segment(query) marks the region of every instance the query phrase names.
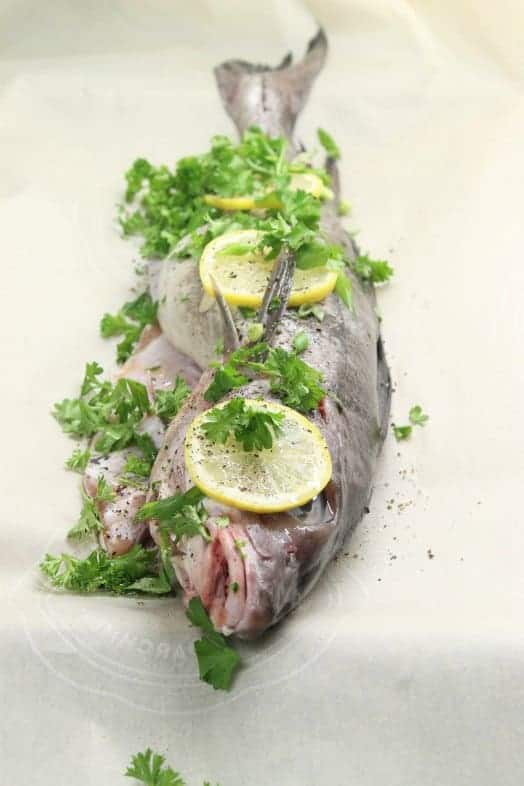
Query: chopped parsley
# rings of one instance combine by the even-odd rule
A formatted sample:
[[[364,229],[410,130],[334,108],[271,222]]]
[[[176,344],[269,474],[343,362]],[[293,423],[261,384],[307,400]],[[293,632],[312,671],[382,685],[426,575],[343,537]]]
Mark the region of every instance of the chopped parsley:
[[[133,475],[142,478],[149,478],[152,467],[152,461],[145,458],[141,458],[134,454],[130,454],[127,459],[122,471],[124,477],[128,475]]]
[[[323,321],[325,314],[324,310],[319,304],[315,303],[316,304],[302,304],[297,310],[297,315],[301,318],[306,318],[310,316],[314,316],[319,322]]]
[[[235,539],[234,542],[234,547],[242,559],[243,560],[244,560],[246,555],[244,550],[247,544],[245,540],[241,539]]]
[[[140,235],[143,239],[141,252],[144,257],[199,256],[207,243],[219,235],[238,229],[256,229],[262,233],[260,247],[271,258],[275,258],[284,246],[294,253],[298,268],[315,267],[325,264],[330,257],[345,259],[342,247],[324,242],[320,221],[322,204],[320,199],[312,194],[292,187],[293,175],[307,172],[316,174],[327,186],[331,179],[324,169],[312,169],[302,157],[289,162],[286,157],[287,139],[271,138],[255,126],[245,131],[238,145],[225,136],[215,136],[207,153],[180,159],[174,171],[165,166],[156,167],[143,159],[138,159],[126,174],[127,184],[125,203],[120,209],[120,221],[124,235]],[[254,196],[258,212],[222,210],[215,197]],[[340,151],[328,133],[319,128],[319,140],[332,158],[339,158]],[[221,253],[240,256],[252,250],[249,245],[238,243],[225,247]],[[122,319],[118,316],[107,320],[106,331],[120,330]],[[123,327],[124,343],[127,334]],[[125,344],[121,354],[128,350]]]
[[[65,399],[55,405],[53,414],[65,432],[76,437],[91,437],[97,435],[94,446],[95,450],[102,453],[108,453],[140,442],[136,430],[143,417],[151,411],[147,391],[143,384],[129,379],[121,379],[115,384],[99,379],[104,369],[96,363],[87,363],[80,395],[77,399]]]
[[[299,354],[303,352],[308,348],[309,344],[309,337],[304,331],[300,331],[295,334],[293,341],[293,346],[295,350]]]
[[[394,435],[397,441],[401,441],[409,438],[412,432],[412,425],[397,426],[396,424],[392,424]]]
[[[325,395],[325,390],[322,385],[323,378],[321,373],[299,358],[295,353],[287,351],[281,348],[274,348],[269,353],[265,366],[266,372],[270,374],[270,389],[282,399],[283,403],[301,412],[306,413],[316,408]]]
[[[82,540],[92,535],[96,535],[104,529],[98,513],[94,499],[84,494],[82,507],[78,521],[68,532],[67,537],[74,540]]]
[[[423,413],[421,405],[416,405],[411,408],[409,414],[409,418],[410,422],[414,425],[424,426],[429,419],[428,415]]]
[[[106,313],[102,318],[100,325],[101,335],[105,338],[116,336],[123,336],[122,340],[117,344],[117,363],[124,363],[132,353],[145,326],[156,322],[157,314],[157,304],[152,299],[148,292],[144,292],[134,300],[126,303],[116,315]]]
[[[181,377],[177,377],[173,388],[169,390],[160,390],[156,393],[154,407],[154,411],[163,421],[167,425],[176,415],[191,392],[189,387]]]
[[[199,668],[199,674],[201,679],[211,685],[216,689],[228,690],[231,684],[234,673],[240,663],[240,656],[228,643],[225,637],[214,629],[200,598],[192,598],[189,602],[186,614],[192,625],[201,629],[203,633],[203,637],[197,640],[194,646]]]
[[[65,553],[58,556],[46,554],[39,567],[55,587],[82,593],[90,593],[102,590],[108,592],[119,594],[137,590],[151,592],[140,582],[144,579],[158,579],[157,567],[158,551],[147,549],[135,544],[125,555],[111,557],[101,548],[96,549],[84,560]],[[170,587],[163,591],[170,592]]]
[[[82,451],[81,449],[77,448],[73,452],[69,459],[66,462],[66,467],[71,470],[82,474],[85,470],[89,461],[90,457],[90,451],[86,449]]]
[[[247,405],[244,398],[237,397],[232,399],[222,407],[217,407],[209,411],[206,418],[202,424],[202,429],[207,439],[214,443],[224,444],[232,434],[238,443],[248,452],[255,450],[271,449],[274,437],[279,436],[282,430],[281,425],[284,418],[283,414]]]
[[[132,757],[130,766],[126,770],[125,775],[139,781],[146,786],[186,786],[185,782],[181,775],[169,766],[165,764],[165,757],[148,748],[142,753],[138,753]],[[203,786],[212,786],[209,782],[205,781]]]
[[[141,521],[148,519],[155,519],[159,521],[161,531],[172,536],[177,540],[185,536],[190,537],[201,535],[205,540],[210,541],[210,536],[205,524],[207,517],[207,513],[203,504],[204,495],[196,486],[183,493],[179,493],[161,500],[149,502],[142,506],[136,516],[136,520]]]
[[[185,786],[185,782],[178,772],[174,771],[170,766],[165,766],[165,757],[148,749],[142,753],[138,753],[132,757],[131,763],[124,774],[128,777],[134,778],[146,786]]]
[[[338,146],[334,141],[332,137],[325,131],[323,129],[319,128],[317,132],[318,138],[320,143],[325,150],[328,156],[336,160],[340,158],[340,150]]]
[[[281,348],[269,348],[267,344],[263,343],[248,347],[244,347],[232,353],[226,363],[217,367],[213,381],[204,394],[206,400],[216,402],[229,392],[244,385],[248,380],[248,373],[253,372],[255,376],[267,377],[270,382],[270,389],[280,397],[285,404],[302,412],[307,412],[317,407],[325,393],[322,383],[322,374],[297,356],[296,352],[290,352]]]
[[[342,217],[347,216],[351,211],[351,207],[349,203],[345,200],[341,200],[338,207],[338,215]]]
[[[384,260],[372,260],[367,256],[361,255],[351,262],[351,266],[353,270],[361,280],[370,282],[374,284],[383,283],[389,280],[393,274],[393,268]]]
[[[97,503],[104,502],[109,502],[115,499],[115,493],[103,476],[99,476],[97,480],[97,489],[96,494],[93,498],[83,492],[83,504],[79,518],[77,522],[69,531],[67,537],[74,540],[81,540],[91,535],[96,535],[103,530],[103,524],[98,513]]]
[[[396,439],[399,441],[405,440],[411,436],[413,430],[413,426],[419,426],[423,427],[429,419],[428,415],[423,413],[422,407],[419,405],[415,405],[410,409],[409,416],[410,425],[397,426],[396,424],[392,424],[393,431]]]

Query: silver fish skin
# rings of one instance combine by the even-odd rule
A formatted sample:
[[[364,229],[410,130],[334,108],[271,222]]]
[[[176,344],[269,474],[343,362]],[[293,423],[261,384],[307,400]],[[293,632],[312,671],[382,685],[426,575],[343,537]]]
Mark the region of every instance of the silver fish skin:
[[[363,283],[349,272],[353,287],[353,312],[333,294],[322,304],[326,315],[320,324],[313,316],[302,320],[291,309],[283,315],[273,335],[272,344],[291,351],[296,331],[305,331],[310,344],[301,357],[323,374],[328,395],[308,418],[319,427],[329,446],[333,465],[332,478],[324,491],[304,507],[277,514],[254,514],[208,501],[210,544],[199,537],[182,539],[173,549],[173,566],[187,598],[200,596],[217,630],[244,638],[257,637],[295,608],[313,587],[350,532],[367,510],[378,455],[387,430],[391,391],[390,379],[381,341],[373,287]],[[325,60],[327,41],[320,31],[310,44],[304,60],[293,66],[288,58],[276,69],[234,61],[219,66],[215,72],[224,104],[240,131],[254,123],[270,134],[289,136],[314,79]],[[184,462],[184,438],[192,419],[211,405],[203,398],[214,372],[207,370],[184,407],[168,428],[151,476],[154,498],[164,498],[192,486]],[[358,252],[354,243],[339,223],[336,200],[325,205],[322,224],[330,241],[343,244],[350,258]],[[273,399],[267,381],[254,380],[229,395]],[[339,186],[333,161],[328,161],[336,192]],[[217,526],[217,517],[227,515],[231,521],[228,527]],[[234,545],[238,540],[242,542],[243,557]],[[159,539],[154,522],[151,526],[152,537]]]

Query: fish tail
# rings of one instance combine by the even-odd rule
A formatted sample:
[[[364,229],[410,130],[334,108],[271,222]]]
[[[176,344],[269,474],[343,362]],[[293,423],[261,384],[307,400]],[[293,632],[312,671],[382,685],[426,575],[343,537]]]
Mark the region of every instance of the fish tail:
[[[241,134],[252,125],[256,125],[271,136],[284,136],[291,138],[296,120],[306,101],[314,81],[323,66],[326,58],[328,45],[326,35],[320,27],[318,31],[310,41],[303,59],[293,65],[291,52],[275,67],[238,60],[229,60],[216,67],[214,71],[219,91],[225,108]]]

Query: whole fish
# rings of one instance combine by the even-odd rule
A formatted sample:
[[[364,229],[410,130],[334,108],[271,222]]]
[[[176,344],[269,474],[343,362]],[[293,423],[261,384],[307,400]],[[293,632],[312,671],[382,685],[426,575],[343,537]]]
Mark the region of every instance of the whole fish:
[[[387,430],[391,391],[389,374],[381,342],[373,288],[348,271],[353,287],[353,310],[349,310],[334,293],[322,304],[326,315],[321,323],[315,317],[299,318],[293,310],[262,311],[261,320],[273,346],[291,350],[297,329],[307,333],[310,344],[301,357],[322,373],[328,394],[309,417],[321,431],[329,447],[333,465],[332,479],[322,493],[301,508],[274,514],[257,514],[207,501],[209,542],[200,537],[182,538],[173,548],[172,564],[187,599],[199,595],[218,631],[246,638],[255,637],[273,625],[301,602],[367,509],[377,457]],[[235,60],[220,65],[215,72],[223,103],[240,133],[255,124],[272,136],[287,136],[291,140],[295,122],[326,56],[327,42],[323,31],[318,31],[302,61],[294,65],[289,55],[276,69]],[[212,347],[224,332],[221,300],[206,302],[194,261],[166,261],[161,275],[159,320],[166,335],[179,350],[200,364],[213,358]],[[168,429],[152,472],[151,499],[161,499],[186,490],[192,485],[185,466],[183,445],[187,429],[194,417],[211,405],[203,398],[214,371],[206,370],[187,402]],[[359,252],[338,220],[338,180],[334,160],[327,161],[337,199],[324,205],[322,226],[330,242],[341,244],[351,259]],[[273,400],[267,381],[257,379],[234,391],[233,395]],[[285,299],[293,270],[283,255],[271,294]],[[240,335],[244,326],[235,310],[231,316]],[[184,291],[183,302],[174,302],[174,291]],[[237,540],[244,542],[242,555],[234,545]],[[220,526],[224,516],[229,516],[229,527]],[[153,537],[159,538],[154,522],[151,526]]]

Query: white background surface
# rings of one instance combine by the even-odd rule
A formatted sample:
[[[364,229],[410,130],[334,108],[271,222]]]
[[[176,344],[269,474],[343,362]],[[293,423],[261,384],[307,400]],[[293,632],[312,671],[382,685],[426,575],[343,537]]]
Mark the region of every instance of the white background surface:
[[[75,393],[85,360],[98,359],[109,365],[114,350],[97,336],[98,317],[128,299],[134,248],[120,239],[113,220],[125,169],[137,155],[165,163],[206,147],[210,134],[231,131],[213,85],[211,66],[229,55],[274,62],[291,46],[299,49],[314,27],[297,3],[117,1],[111,3],[21,0],[1,4],[0,129],[0,218],[2,242],[2,492],[0,543],[2,603],[0,663],[2,784],[116,786],[131,754],[149,745],[164,752],[194,786],[206,777],[225,786],[445,786],[522,785],[524,643],[521,618],[524,595],[522,509],[523,277],[523,14],[520,2],[317,1],[309,5],[327,29],[332,52],[298,128],[301,138],[310,142],[318,124],[330,130],[343,149],[343,183],[362,248],[391,260],[397,275],[380,297],[386,346],[395,381],[394,420],[405,421],[410,405],[420,402],[432,419],[402,446],[387,440],[370,512],[312,597],[284,626],[245,654],[247,665],[228,696],[196,682],[191,640],[179,601],[64,597],[48,592],[34,567],[46,550],[59,550],[79,507],[76,480],[61,468],[71,446],[47,413],[53,401]]]

